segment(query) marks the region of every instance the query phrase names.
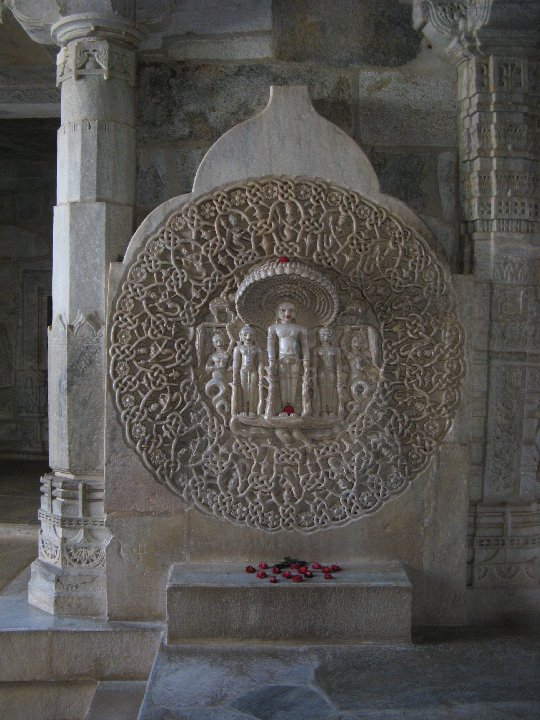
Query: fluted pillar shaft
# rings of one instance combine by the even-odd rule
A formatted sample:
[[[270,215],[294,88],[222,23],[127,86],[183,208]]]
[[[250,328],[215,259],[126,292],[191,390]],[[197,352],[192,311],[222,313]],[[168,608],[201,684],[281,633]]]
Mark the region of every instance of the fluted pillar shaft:
[[[103,506],[104,484],[104,409],[106,366],[104,331],[108,266],[123,252],[132,234],[135,191],[135,144],[134,111],[135,48],[140,36],[131,23],[117,16],[74,15],[62,19],[53,26],[53,36],[60,47],[57,64],[57,80],[61,90],[61,126],[58,133],[58,188],[53,237],[53,321],[49,333],[49,396],[50,464],[53,472],[43,477],[39,557],[33,565],[29,593],[30,602],[49,612],[88,615],[106,614],[105,571],[105,547],[108,540]]]

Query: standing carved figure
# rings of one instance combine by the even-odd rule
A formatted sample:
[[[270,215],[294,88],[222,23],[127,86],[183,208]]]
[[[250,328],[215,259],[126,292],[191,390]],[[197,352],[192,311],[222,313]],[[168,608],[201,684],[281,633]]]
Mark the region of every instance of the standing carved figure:
[[[341,416],[343,412],[342,391],[342,375],[341,352],[334,342],[334,333],[332,329],[327,327],[322,327],[319,331],[320,344],[313,351],[313,369],[316,380],[318,403],[318,411],[320,416],[337,415]]]
[[[351,395],[354,401],[361,402],[363,396],[370,387],[366,381],[365,363],[363,340],[361,333],[355,333],[351,339],[350,350],[347,354],[347,359],[349,367],[349,384]]]
[[[206,372],[212,374],[211,379],[205,384],[205,391],[210,398],[215,409],[223,416],[228,412],[228,403],[225,397],[227,389],[227,370],[229,366],[230,354],[226,349],[227,345],[227,339],[225,335],[222,331],[217,330],[212,336],[212,341],[214,349],[212,353],[208,356],[205,368]]]
[[[233,352],[232,414],[232,416],[240,414],[250,416],[262,413],[262,388],[263,366],[262,350],[255,340],[255,329],[247,325],[239,331],[239,341]]]
[[[267,409],[267,415],[279,414],[287,407],[295,408],[297,399],[297,393],[298,381],[302,378],[302,395],[301,399],[302,415],[307,415],[310,411],[309,386],[309,352],[307,328],[296,323],[296,306],[290,302],[283,302],[278,305],[276,323],[269,325],[267,343],[268,359],[269,391]]]

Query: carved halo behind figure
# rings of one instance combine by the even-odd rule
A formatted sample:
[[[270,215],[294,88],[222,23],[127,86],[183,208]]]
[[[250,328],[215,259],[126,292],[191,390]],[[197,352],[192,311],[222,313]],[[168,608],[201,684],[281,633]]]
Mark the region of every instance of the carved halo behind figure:
[[[402,491],[426,466],[448,428],[460,397],[459,387],[464,368],[462,331],[456,317],[449,273],[422,237],[381,207],[351,191],[314,179],[269,177],[220,188],[172,213],[150,238],[127,270],[116,299],[111,329],[110,372],[118,415],[128,441],[157,480],[203,512],[266,531],[285,529],[310,531],[344,523],[381,508],[386,500]],[[297,397],[301,407],[272,401],[273,393]],[[276,305],[291,304],[276,321]],[[287,256],[291,262],[278,264],[279,256]],[[274,340],[278,359],[271,362]]]

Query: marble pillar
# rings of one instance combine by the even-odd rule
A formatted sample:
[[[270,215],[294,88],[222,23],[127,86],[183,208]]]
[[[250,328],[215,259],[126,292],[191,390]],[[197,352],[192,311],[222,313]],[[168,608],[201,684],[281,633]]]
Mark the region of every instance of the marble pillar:
[[[135,160],[134,102],[135,48],[142,35],[128,18],[110,12],[101,14],[68,15],[52,25],[52,36],[59,47],[56,79],[61,90],[61,126],[58,133],[58,192],[54,220],[53,276],[53,321],[49,333],[49,404],[51,473],[42,478],[41,524],[38,559],[33,564],[29,592],[30,603],[50,612],[74,615],[104,615],[106,611],[105,572],[105,549],[108,539],[103,506],[104,484],[104,402],[106,365],[104,327],[108,266],[121,256],[133,231]]]
[[[471,414],[470,530],[471,584],[476,587],[538,586],[540,522],[539,500],[540,344],[538,291],[540,282],[540,189],[539,185],[540,137],[537,129],[540,118],[540,4],[531,2],[515,4],[507,0],[475,0],[467,3],[432,0],[415,3],[415,23],[432,42],[442,44],[458,66],[459,140],[463,232],[471,254],[471,268],[476,278],[479,293],[486,301],[473,343],[474,403]]]

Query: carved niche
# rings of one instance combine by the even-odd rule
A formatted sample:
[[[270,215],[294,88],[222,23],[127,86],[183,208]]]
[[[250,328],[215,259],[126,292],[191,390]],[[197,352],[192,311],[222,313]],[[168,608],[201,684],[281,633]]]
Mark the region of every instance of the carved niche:
[[[163,225],[153,234],[127,270],[116,299],[111,330],[110,373],[118,415],[127,440],[157,480],[203,512],[266,531],[293,529],[308,531],[344,523],[375,510],[406,487],[425,468],[448,427],[460,396],[459,387],[464,368],[462,331],[456,318],[449,274],[424,239],[384,209],[352,192],[323,182],[300,178],[265,178],[216,190],[171,214]]]

